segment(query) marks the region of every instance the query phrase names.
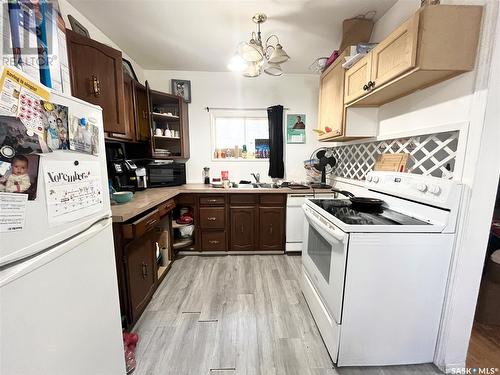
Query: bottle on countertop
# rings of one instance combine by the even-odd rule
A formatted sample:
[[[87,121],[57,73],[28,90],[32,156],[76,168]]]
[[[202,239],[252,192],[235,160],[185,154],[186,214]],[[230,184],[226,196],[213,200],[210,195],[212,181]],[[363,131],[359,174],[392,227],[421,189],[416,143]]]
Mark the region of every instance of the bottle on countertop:
[[[207,185],[210,184],[210,172],[209,174],[210,168],[208,167],[204,167],[203,170],[202,174],[204,183],[205,184]]]

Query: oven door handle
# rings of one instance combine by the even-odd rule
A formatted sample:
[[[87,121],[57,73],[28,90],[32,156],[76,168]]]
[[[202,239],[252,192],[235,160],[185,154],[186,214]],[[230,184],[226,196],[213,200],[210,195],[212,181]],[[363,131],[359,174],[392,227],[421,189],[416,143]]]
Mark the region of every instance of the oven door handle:
[[[333,227],[328,227],[314,216],[309,210],[306,205],[304,208],[304,212],[309,223],[315,227],[320,233],[324,237],[331,242],[338,241],[343,242],[347,239],[348,235],[340,230]]]

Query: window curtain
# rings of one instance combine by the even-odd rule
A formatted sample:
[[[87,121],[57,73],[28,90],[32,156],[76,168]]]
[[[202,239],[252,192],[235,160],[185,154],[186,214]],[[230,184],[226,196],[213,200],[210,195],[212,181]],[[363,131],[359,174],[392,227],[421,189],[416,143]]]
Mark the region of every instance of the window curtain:
[[[280,105],[278,105],[267,108],[269,131],[269,145],[270,149],[269,164],[269,170],[268,175],[272,178],[284,178],[284,173],[283,150],[284,145],[283,136],[283,113],[284,107]]]

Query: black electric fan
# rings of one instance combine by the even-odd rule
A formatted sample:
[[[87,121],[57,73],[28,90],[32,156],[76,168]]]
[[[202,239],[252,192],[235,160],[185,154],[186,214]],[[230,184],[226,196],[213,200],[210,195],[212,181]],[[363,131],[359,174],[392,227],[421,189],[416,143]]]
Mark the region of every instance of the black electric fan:
[[[326,179],[327,169],[330,169],[329,174],[336,164],[336,160],[331,150],[327,148],[319,148],[313,152],[310,159],[312,160],[314,155],[314,158],[318,161],[315,163],[311,163],[311,167],[319,173],[321,173],[321,183],[317,184],[317,183],[310,184],[312,188],[331,188],[331,186],[326,183]]]

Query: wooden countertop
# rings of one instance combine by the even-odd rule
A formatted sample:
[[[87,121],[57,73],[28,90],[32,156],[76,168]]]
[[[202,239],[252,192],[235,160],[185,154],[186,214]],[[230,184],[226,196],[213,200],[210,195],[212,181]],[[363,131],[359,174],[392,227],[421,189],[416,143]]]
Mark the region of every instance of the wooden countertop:
[[[168,200],[182,193],[210,193],[215,194],[242,193],[246,194],[251,193],[262,193],[297,194],[328,193],[332,192],[328,189],[303,189],[297,190],[286,188],[215,188],[202,184],[186,184],[181,186],[171,187],[161,187],[151,188],[141,191],[135,193],[131,201],[121,204],[112,202],[111,207],[113,222],[124,222],[146,211],[155,207]]]

